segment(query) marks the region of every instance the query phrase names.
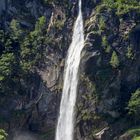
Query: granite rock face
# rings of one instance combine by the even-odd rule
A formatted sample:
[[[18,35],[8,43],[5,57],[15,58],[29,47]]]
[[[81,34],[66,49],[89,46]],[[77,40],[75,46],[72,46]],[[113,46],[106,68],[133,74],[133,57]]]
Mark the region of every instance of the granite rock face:
[[[85,29],[85,46],[81,55],[81,62],[79,74],[80,78],[78,90],[76,109],[75,140],[119,140],[126,139],[130,137],[125,131],[134,125],[133,123],[127,123],[128,115],[127,106],[132,94],[140,87],[140,58],[139,54],[140,48],[140,12],[136,8],[132,9],[128,8],[126,12],[117,9],[117,7],[111,7],[98,0],[87,0],[83,2],[83,13]],[[45,16],[47,21],[46,24],[47,35],[53,39],[47,44],[45,44],[45,49],[42,63],[35,67],[35,71],[26,81],[22,81],[26,88],[24,92],[29,93],[25,96],[21,96],[17,95],[13,97],[7,97],[3,106],[0,106],[0,115],[4,123],[0,124],[1,127],[9,131],[18,129],[28,131],[39,134],[45,139],[46,137],[50,140],[54,140],[55,132],[55,128],[59,111],[59,107],[63,84],[64,67],[67,51],[71,41],[73,27],[77,14],[77,1],[73,0],[65,1],[55,1],[45,4],[43,0],[0,0],[0,28],[8,30],[10,22],[15,18],[25,30],[31,30],[34,28],[36,20],[41,16]]]
[[[115,136],[120,135],[123,131],[134,125],[125,122],[127,117],[127,105],[132,93],[134,93],[139,87],[140,78],[139,75],[139,69],[140,65],[139,60],[140,58],[138,54],[140,44],[138,40],[140,34],[139,29],[139,23],[138,12],[134,11],[130,14],[129,12],[122,15],[117,15],[114,9],[107,9],[105,5],[101,5],[103,6],[99,11],[95,8],[90,17],[91,18],[86,20],[85,31],[85,48],[82,54],[81,69],[81,80],[79,88],[79,101],[77,104],[78,111],[77,116],[78,133],[77,140],[86,139],[96,139],[105,140],[120,139]],[[116,56],[118,62],[116,67],[111,63],[112,57],[113,52],[116,52]],[[125,136],[120,136],[123,137],[125,140]],[[124,122],[121,120],[124,119]]]

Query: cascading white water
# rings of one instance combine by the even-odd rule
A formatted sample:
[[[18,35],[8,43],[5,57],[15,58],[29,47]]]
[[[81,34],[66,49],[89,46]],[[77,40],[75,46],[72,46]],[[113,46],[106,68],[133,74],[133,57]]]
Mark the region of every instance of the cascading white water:
[[[81,7],[81,0],[79,0],[79,13],[77,19],[75,23],[73,36],[72,38],[72,42],[69,48],[68,53],[68,54],[65,66],[65,70],[64,81],[63,90],[60,108],[60,112],[59,116],[58,121],[56,132],[56,136],[55,140],[73,140],[74,124],[74,109],[76,101],[77,92],[78,78],[78,72],[80,61],[80,55],[82,50],[84,46],[84,34],[83,23]]]

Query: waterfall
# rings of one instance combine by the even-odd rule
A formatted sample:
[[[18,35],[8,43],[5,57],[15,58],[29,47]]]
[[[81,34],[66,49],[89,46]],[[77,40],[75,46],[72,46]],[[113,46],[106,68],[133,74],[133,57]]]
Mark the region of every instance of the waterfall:
[[[69,48],[66,62],[65,67],[64,81],[62,97],[60,107],[60,112],[57,125],[56,132],[56,136],[55,140],[73,140],[74,126],[74,109],[76,101],[77,92],[78,78],[78,72],[80,61],[80,55],[82,50],[84,46],[84,36],[83,23],[81,7],[81,0],[79,0],[79,13],[77,19],[75,23],[73,35],[72,40],[72,42]]]

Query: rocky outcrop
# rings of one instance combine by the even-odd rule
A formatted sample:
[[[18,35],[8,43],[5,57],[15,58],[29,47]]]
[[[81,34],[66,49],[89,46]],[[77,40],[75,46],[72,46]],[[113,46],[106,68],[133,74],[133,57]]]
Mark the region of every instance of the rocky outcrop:
[[[14,18],[18,21],[23,29],[28,30],[32,30],[35,25],[36,20],[41,16],[45,16],[47,21],[46,26],[51,29],[46,32],[51,36],[53,41],[45,46],[45,50],[42,63],[41,61],[36,67],[35,65],[34,71],[30,72],[26,79],[21,79],[20,83],[26,88],[21,90],[22,94],[17,93],[16,95],[8,95],[3,98],[4,105],[0,104],[0,119],[3,123],[0,123],[0,127],[8,131],[10,135],[10,140],[11,140],[11,136],[14,130],[18,129],[37,133],[41,133],[43,135],[47,135],[50,139],[54,139],[55,127],[59,109],[60,99],[61,94],[62,86],[64,63],[65,49],[63,52],[61,47],[67,44],[68,40],[65,44],[64,41],[68,37],[63,38],[61,33],[64,25],[65,19],[65,13],[61,11],[65,8],[60,9],[60,5],[43,4],[42,1],[34,0],[15,1],[11,1],[7,0],[8,1],[1,1],[0,14],[1,23],[0,28],[5,28],[8,32],[10,23]],[[53,12],[53,25],[49,26],[52,15]],[[63,25],[57,20],[63,20]],[[69,24],[69,22],[66,23]],[[61,26],[58,25],[61,24]]]
[[[139,20],[137,17],[138,12],[130,13],[133,15],[129,15],[129,12],[122,15],[118,15],[113,9],[109,9],[104,5],[102,5],[95,9],[92,13],[89,20],[88,18],[85,25],[86,40],[85,41],[85,49],[83,50],[81,66],[81,72],[82,78],[80,79],[81,83],[79,87],[79,99],[77,103],[78,112],[77,115],[78,134],[77,139],[80,140],[84,138],[90,140],[90,139],[111,140],[116,139],[115,136],[120,134],[132,125],[129,124],[125,125],[121,120],[122,117],[127,118],[127,104],[130,98],[132,93],[138,89],[140,80],[139,75],[139,68],[140,66],[138,53],[139,47],[138,49],[139,43],[138,39],[139,33]],[[116,52],[118,61],[117,67],[113,66],[112,62],[112,56],[113,52]],[[108,129],[104,131],[104,128],[108,128]],[[102,7],[99,11],[99,7]],[[122,125],[119,127],[119,123]],[[130,52],[130,48],[131,50],[131,55]]]
[[[80,78],[76,108],[76,113],[75,140],[105,140],[130,139],[123,132],[134,124],[127,123],[128,114],[127,105],[132,93],[140,87],[140,78],[139,74],[140,70],[140,58],[139,53],[140,39],[139,10],[135,7],[131,6],[125,10],[121,9],[117,10],[116,4],[113,8],[111,5],[104,4],[101,0],[87,0],[83,2],[83,12],[85,24],[85,45],[81,57],[81,62],[79,74]],[[46,17],[46,37],[47,43],[42,45],[44,46],[44,54],[40,63],[36,65],[33,73],[29,74],[26,80],[21,80],[22,85],[24,85],[25,89],[21,89],[27,94],[23,95],[18,94],[14,97],[11,95],[3,98],[0,108],[0,120],[5,123],[0,124],[1,127],[7,130],[16,129],[27,130],[47,136],[50,140],[54,140],[55,127],[58,115],[60,100],[63,84],[63,79],[64,67],[67,50],[71,41],[72,29],[77,13],[77,1],[73,0],[65,1],[55,1],[52,3],[46,3],[42,0],[13,0],[0,0],[0,28],[4,29],[8,31],[10,23],[13,19],[16,19],[24,30],[33,30],[36,21],[39,17],[44,16]]]

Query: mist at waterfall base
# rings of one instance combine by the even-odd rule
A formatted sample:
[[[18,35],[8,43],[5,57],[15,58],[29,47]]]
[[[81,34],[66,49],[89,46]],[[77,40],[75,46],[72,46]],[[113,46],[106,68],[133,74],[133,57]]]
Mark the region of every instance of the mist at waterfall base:
[[[76,101],[77,94],[78,76],[79,78],[78,74],[79,66],[81,57],[80,57],[82,49],[83,49],[84,45],[84,36],[83,23],[81,7],[81,0],[79,0],[79,13],[77,19],[75,23],[74,30],[72,38],[72,42],[69,48],[65,66],[64,75],[64,82],[62,96],[60,107],[60,109],[58,121],[57,125],[56,132],[55,140],[73,140],[74,126],[74,109]]]
[[[27,132],[24,131],[14,130],[14,133],[10,135],[8,139],[6,140],[40,140],[40,139],[37,135],[30,132],[25,131]]]

